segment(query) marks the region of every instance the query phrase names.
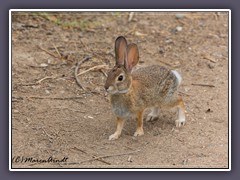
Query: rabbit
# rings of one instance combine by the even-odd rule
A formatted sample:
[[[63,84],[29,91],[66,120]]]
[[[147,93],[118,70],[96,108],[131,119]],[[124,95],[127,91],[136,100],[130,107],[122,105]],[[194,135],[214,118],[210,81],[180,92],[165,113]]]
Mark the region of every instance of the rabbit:
[[[109,71],[104,87],[107,93],[110,94],[110,100],[113,112],[116,116],[117,122],[117,127],[115,133],[109,136],[109,140],[113,140],[118,139],[122,131],[125,119],[129,117],[135,117],[137,121],[137,127],[134,136],[140,136],[144,135],[143,124],[143,113],[146,108],[151,108],[151,113],[147,117],[147,121],[157,118],[159,113],[159,109],[177,107],[178,109],[178,119],[175,121],[177,128],[185,124],[185,106],[182,97],[178,95],[177,90],[182,80],[182,78],[178,72],[174,70],[170,70],[165,67],[158,65],[154,65],[143,67],[133,70],[133,69],[137,64],[139,60],[139,53],[137,45],[133,43],[131,44],[127,44],[127,40],[123,36],[119,36],[115,41],[115,55],[116,65]]]

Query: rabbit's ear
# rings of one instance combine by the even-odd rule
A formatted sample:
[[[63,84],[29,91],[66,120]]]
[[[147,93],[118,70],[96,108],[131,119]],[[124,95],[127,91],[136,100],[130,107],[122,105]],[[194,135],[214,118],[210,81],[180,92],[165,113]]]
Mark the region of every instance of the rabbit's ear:
[[[116,65],[124,65],[124,61],[126,57],[127,42],[125,38],[123,36],[119,36],[115,41],[115,53],[116,61]]]
[[[127,57],[125,61],[125,64],[124,65],[126,69],[130,72],[131,72],[132,68],[138,63],[139,59],[139,53],[138,48],[136,44],[132,43],[133,44],[129,44],[127,47]]]

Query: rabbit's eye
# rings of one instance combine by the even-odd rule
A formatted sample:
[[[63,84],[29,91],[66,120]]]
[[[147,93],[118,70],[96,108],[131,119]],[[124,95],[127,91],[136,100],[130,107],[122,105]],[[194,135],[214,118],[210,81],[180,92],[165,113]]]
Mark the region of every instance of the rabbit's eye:
[[[118,81],[122,81],[123,79],[123,75],[121,75],[118,77]]]

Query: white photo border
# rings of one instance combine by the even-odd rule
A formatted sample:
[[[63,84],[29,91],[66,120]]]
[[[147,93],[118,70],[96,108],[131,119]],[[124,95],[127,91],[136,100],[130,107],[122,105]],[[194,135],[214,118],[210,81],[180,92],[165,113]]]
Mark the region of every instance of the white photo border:
[[[231,10],[229,9],[10,9],[9,12],[9,171],[231,171]],[[167,169],[165,168],[12,168],[12,12],[77,12],[75,11],[82,12],[228,12],[228,168],[171,168]]]

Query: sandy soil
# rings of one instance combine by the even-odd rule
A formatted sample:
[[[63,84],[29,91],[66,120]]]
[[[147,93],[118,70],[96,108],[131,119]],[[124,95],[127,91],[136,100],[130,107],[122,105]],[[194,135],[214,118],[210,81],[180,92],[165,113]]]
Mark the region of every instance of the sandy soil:
[[[136,12],[129,22],[129,12],[101,12],[45,13],[15,12],[12,16],[12,158],[12,168],[131,168],[228,168],[228,14],[224,12],[219,13],[207,12],[188,12],[184,13],[168,12]],[[118,35],[125,35],[129,42],[138,43],[140,54],[140,66],[159,64],[172,69],[176,69],[183,75],[183,82],[180,88],[180,93],[184,99],[186,106],[186,126],[176,129],[174,122],[176,115],[174,110],[168,111],[164,110],[157,121],[149,122],[144,122],[145,135],[140,137],[132,137],[136,126],[134,118],[127,120],[121,137],[115,141],[109,141],[107,137],[115,131],[115,119],[110,106],[109,97],[104,95],[104,90],[103,86],[106,79],[105,75],[114,64],[114,41]],[[101,67],[85,73],[78,77],[87,90],[82,90],[77,84],[74,77],[75,64],[87,56],[91,56],[91,59],[80,67],[80,72],[95,66]],[[36,162],[35,160],[47,160],[51,157],[61,162]],[[34,158],[30,161],[24,162],[25,158]]]

